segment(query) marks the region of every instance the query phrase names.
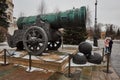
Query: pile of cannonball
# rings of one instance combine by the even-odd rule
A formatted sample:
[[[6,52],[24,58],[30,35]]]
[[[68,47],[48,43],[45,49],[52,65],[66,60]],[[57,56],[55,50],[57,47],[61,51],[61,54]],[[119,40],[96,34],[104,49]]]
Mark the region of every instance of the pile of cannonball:
[[[102,60],[102,56],[98,53],[92,53],[92,45],[90,43],[86,42],[81,42],[78,47],[79,52],[77,54],[73,55],[73,60],[72,58],[73,62],[73,63],[78,64],[86,64],[86,62],[88,62],[96,64],[101,64]]]

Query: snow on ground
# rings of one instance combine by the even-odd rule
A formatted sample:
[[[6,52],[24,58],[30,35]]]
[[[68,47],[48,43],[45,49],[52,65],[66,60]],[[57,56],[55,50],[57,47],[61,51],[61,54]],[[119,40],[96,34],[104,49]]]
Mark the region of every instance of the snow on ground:
[[[20,65],[18,64],[14,64],[14,66],[20,66],[26,68],[26,71],[29,72],[37,71],[48,72],[55,72],[52,70],[46,70],[41,68],[33,67],[30,68],[29,66]],[[4,61],[0,61],[0,64],[4,64]],[[7,61],[6,64],[9,64]]]
[[[27,69],[25,70],[28,72],[38,71],[47,72],[55,72],[52,70],[47,70],[40,68],[34,67],[30,66],[32,67],[22,65],[16,64],[13,65],[16,66],[20,66]]]
[[[89,40],[86,40],[86,42],[91,43],[89,44],[93,45],[93,41]]]
[[[77,64],[73,63],[73,62],[72,58],[70,62],[70,67],[83,67],[87,66],[85,67],[90,66],[94,66],[99,64],[95,64],[88,62],[85,64]],[[65,68],[69,67],[69,63],[67,63],[65,67],[67,67]]]
[[[13,57],[20,57],[21,53],[21,52],[16,51],[8,46],[7,42],[2,42],[4,43],[0,43],[0,47],[1,51],[3,49],[11,49],[7,51],[9,52],[8,56],[11,55],[13,55]],[[65,47],[70,48],[68,47],[72,48],[76,48],[77,50],[78,46],[79,45],[62,45]],[[61,60],[60,60],[56,62],[61,62],[65,59],[69,57],[66,55],[61,55],[60,58],[61,56]],[[38,60],[40,59],[35,56],[31,56],[33,60]],[[53,59],[45,59],[41,58],[42,60],[49,61],[56,61]],[[85,41],[89,43],[92,45],[93,43],[93,41],[87,40]],[[29,55],[27,55],[22,58],[26,59],[29,59]],[[97,49],[98,47],[91,46],[94,48],[92,49]],[[44,53],[42,53],[48,55],[50,54]],[[66,53],[69,54],[71,53]]]
[[[4,64],[4,62],[2,61],[0,61],[0,64]],[[8,62],[5,63],[8,64]]]
[[[1,50],[6,49],[10,49],[10,48],[7,43],[8,42],[3,42],[1,43],[0,44],[0,48]]]

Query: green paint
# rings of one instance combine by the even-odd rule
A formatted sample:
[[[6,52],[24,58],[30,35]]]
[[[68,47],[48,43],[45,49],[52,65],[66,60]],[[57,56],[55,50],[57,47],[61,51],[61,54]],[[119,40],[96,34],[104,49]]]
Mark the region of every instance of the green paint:
[[[63,27],[61,28],[68,27],[74,27],[72,26],[77,27],[82,27],[80,26],[85,27],[86,21],[86,7],[84,6],[79,9],[78,8],[76,9],[68,10],[64,12],[54,13],[45,14],[40,16],[41,15],[34,16],[24,17],[20,17],[17,22],[18,28],[21,29],[26,25],[33,25],[37,23],[35,22],[39,22],[41,20],[44,22],[48,22],[51,26],[52,27]]]

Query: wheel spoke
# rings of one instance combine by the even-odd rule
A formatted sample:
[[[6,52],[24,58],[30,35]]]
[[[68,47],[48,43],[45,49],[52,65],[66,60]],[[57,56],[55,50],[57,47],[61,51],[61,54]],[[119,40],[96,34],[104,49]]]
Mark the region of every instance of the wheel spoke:
[[[37,50],[37,46],[35,44],[33,47],[33,51],[36,52]]]
[[[57,41],[52,42],[54,41],[52,41],[48,43],[48,50],[57,50],[61,45],[61,39]]]
[[[32,32],[32,37],[35,37],[36,36],[35,29],[33,29]]]
[[[31,43],[33,41],[31,40],[25,40],[25,43]]]
[[[35,40],[37,41],[36,42],[40,43],[44,43],[46,41],[44,40],[39,38]]]

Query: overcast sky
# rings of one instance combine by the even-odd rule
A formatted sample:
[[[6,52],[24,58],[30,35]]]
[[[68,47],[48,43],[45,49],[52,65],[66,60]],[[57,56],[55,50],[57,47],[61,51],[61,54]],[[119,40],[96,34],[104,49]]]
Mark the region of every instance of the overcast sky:
[[[107,23],[114,24],[120,26],[120,0],[98,0],[98,16],[97,14],[98,19],[98,23],[105,23],[109,24]],[[80,8],[82,6],[89,6],[91,13],[93,21],[92,21],[94,25],[94,15],[95,7],[94,9],[95,5],[95,0],[44,0],[46,4],[47,8],[47,12],[49,13],[54,12],[55,9],[57,8],[62,11],[64,11],[68,9],[72,9],[73,7],[78,8]],[[22,11],[26,16],[34,15],[38,14],[38,8],[40,4],[41,0],[13,0],[14,6],[14,16],[17,17],[19,16]]]

